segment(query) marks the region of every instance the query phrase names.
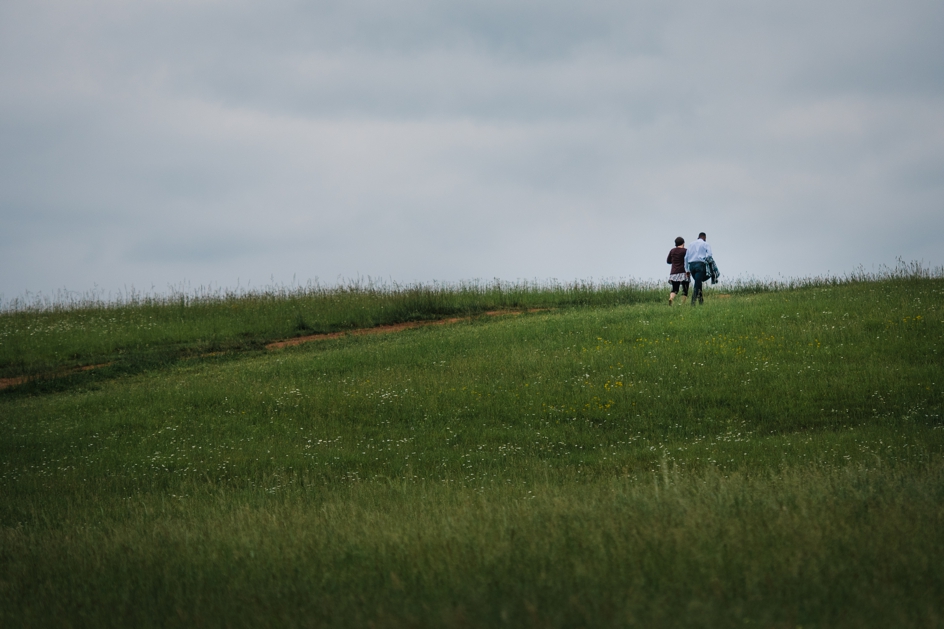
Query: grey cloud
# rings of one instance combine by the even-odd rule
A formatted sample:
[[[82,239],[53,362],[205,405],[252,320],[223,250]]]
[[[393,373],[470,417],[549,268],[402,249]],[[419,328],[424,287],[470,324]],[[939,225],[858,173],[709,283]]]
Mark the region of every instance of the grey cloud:
[[[274,2],[270,3],[49,2],[0,5],[0,247],[0,293],[72,284],[167,285],[186,279],[207,284],[303,275],[331,278],[362,273],[409,281],[435,278],[661,276],[665,249],[679,233],[689,238],[707,223],[729,274],[815,273],[936,251],[928,243],[942,224],[944,133],[941,29],[944,7],[927,1],[813,3],[697,2]],[[780,260],[768,252],[770,240],[790,242],[799,253]]]
[[[166,51],[164,35],[185,51],[203,47],[196,43],[208,40],[222,49],[235,48],[263,55],[303,51],[368,50],[384,54],[467,48],[508,57],[560,58],[581,47],[616,38],[624,49],[649,50],[658,45],[653,22],[666,19],[672,10],[660,2],[586,2],[579,6],[572,3],[530,1],[511,3],[497,1],[445,3],[430,1],[389,2],[364,0],[347,2],[270,2],[263,8],[253,4],[236,5],[196,4],[167,11],[166,6],[151,3],[136,11],[134,25],[145,23],[155,27],[151,45]]]

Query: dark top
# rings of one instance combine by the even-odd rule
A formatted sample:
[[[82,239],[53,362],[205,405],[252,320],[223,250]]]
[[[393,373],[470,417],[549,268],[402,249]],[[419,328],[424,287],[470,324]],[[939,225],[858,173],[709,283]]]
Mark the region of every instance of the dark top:
[[[672,265],[670,272],[670,275],[681,273],[685,273],[684,261],[687,251],[687,249],[683,247],[677,247],[670,250],[667,259],[667,263]]]

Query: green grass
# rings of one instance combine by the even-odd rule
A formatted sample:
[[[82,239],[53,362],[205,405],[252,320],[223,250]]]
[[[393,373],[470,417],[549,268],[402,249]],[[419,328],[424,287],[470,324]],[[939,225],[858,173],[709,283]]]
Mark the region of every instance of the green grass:
[[[498,307],[553,307],[546,311],[416,329],[390,335],[343,337],[276,351],[259,350],[264,340],[287,337],[263,313],[291,313],[291,296],[257,300],[259,325],[235,315],[216,339],[228,352],[211,356],[179,349],[200,338],[201,313],[226,313],[227,300],[115,306],[126,323],[141,315],[170,322],[179,307],[182,323],[115,331],[108,347],[61,333],[95,361],[122,351],[139,369],[107,369],[0,390],[0,624],[8,626],[524,626],[942,626],[944,619],[944,435],[941,355],[944,350],[944,279],[916,275],[781,287],[743,286],[701,308],[667,307],[655,288],[593,289],[580,298],[546,288],[501,301],[493,294],[438,287],[442,309],[421,305],[382,319],[396,292],[357,293],[318,325],[350,326],[483,311]],[[9,373],[24,365],[62,367],[50,321],[81,321],[90,308],[31,309],[6,313],[0,349]],[[154,342],[171,358],[143,361]],[[307,313],[331,311],[311,295]],[[247,330],[252,343],[225,345]],[[35,347],[24,334],[45,329]]]
[[[665,296],[651,285],[627,282],[597,283],[495,283],[485,284],[390,286],[358,283],[334,288],[313,286],[290,289],[271,289],[241,294],[203,292],[192,295],[150,296],[131,295],[114,302],[67,295],[57,301],[43,299],[10,301],[0,313],[0,378],[43,374],[79,366],[112,363],[109,374],[134,373],[208,353],[259,350],[272,341],[306,335],[457,316],[475,316],[489,310],[513,308],[544,308],[637,303],[659,301]]]

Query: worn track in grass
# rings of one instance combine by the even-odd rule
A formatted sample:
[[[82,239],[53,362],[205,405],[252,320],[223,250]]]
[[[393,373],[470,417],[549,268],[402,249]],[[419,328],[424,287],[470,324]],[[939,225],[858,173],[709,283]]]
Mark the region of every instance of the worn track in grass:
[[[382,334],[391,333],[428,326],[453,324],[463,321],[470,321],[474,317],[453,317],[451,318],[408,322],[337,332],[308,335],[275,341],[265,345],[266,349],[275,350],[310,342],[352,336]],[[28,383],[32,381],[58,378],[72,375],[109,366],[114,363],[108,362],[98,364],[88,365],[38,374],[0,379],[0,390]],[[483,315],[493,317],[507,315],[519,315],[525,312],[540,312],[548,309],[533,308],[526,310],[501,310],[487,311]],[[223,352],[213,352],[200,355],[204,357],[218,355]]]
[[[407,322],[339,332],[308,335],[274,342],[267,344],[266,348],[271,350],[298,345],[314,341],[324,340],[349,336],[393,333],[404,330],[435,325],[443,325],[456,323],[462,321],[469,321],[473,317],[453,317],[451,318],[423,321]],[[530,309],[526,311],[506,310],[487,311],[483,314],[487,316],[519,315],[525,312],[538,312],[547,309]]]

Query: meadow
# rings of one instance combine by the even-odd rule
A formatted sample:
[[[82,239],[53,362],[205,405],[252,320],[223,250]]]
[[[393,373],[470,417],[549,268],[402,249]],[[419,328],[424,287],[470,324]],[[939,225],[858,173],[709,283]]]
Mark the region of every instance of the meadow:
[[[638,284],[496,284],[298,290],[245,295],[126,300],[120,303],[17,304],[0,313],[0,377],[30,379],[0,391],[0,622],[4,626],[210,626],[867,627],[944,625],[944,372],[944,276],[908,269],[875,277],[814,280],[778,285],[749,282],[709,290],[704,307],[667,306],[664,287]],[[331,338],[271,351],[266,344],[289,337],[446,317],[460,321],[388,334]]]

